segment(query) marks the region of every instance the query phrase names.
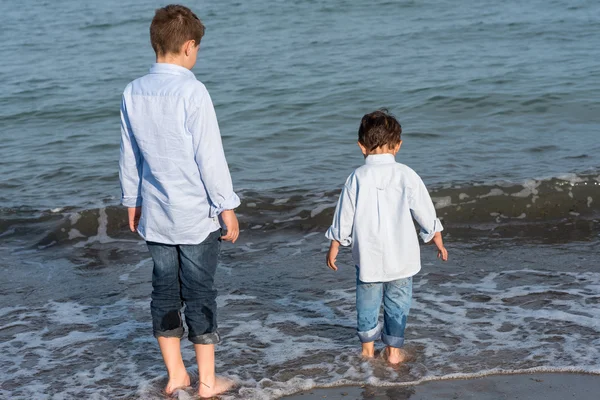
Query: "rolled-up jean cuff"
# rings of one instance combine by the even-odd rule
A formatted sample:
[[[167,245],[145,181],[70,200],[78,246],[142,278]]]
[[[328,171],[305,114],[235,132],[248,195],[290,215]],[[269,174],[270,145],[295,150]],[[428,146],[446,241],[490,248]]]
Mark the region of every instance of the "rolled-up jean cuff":
[[[403,346],[404,341],[404,337],[399,337],[388,335],[387,336],[384,332],[382,335],[382,342],[387,345],[392,347],[399,348]]]
[[[192,343],[197,344],[204,345],[217,344],[219,343],[221,339],[219,334],[217,330],[215,332],[203,334],[204,335],[193,336],[189,336],[188,338]]]
[[[375,341],[375,340],[379,339],[382,331],[382,324],[378,322],[378,325],[374,328],[368,331],[362,331],[364,332],[358,331],[357,333],[359,338],[362,343],[366,343]]]
[[[175,337],[181,339],[184,335],[185,331],[183,327],[180,327],[175,329],[166,331],[154,331],[154,337],[158,338],[159,337],[164,337],[171,338]]]

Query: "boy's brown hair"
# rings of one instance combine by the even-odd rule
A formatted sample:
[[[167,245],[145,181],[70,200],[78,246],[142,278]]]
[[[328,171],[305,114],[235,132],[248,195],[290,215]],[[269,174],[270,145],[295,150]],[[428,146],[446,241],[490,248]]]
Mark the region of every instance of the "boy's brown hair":
[[[179,5],[169,5],[165,7],[157,9],[150,27],[150,35],[152,47],[158,56],[163,56],[167,54],[179,54],[180,50],[184,43],[193,39],[198,47],[206,29],[200,20],[189,8]]]
[[[385,146],[394,147],[400,143],[402,130],[401,126],[397,119],[385,109],[381,109],[365,115],[362,118],[358,133],[358,140],[367,150],[372,151],[379,147]]]

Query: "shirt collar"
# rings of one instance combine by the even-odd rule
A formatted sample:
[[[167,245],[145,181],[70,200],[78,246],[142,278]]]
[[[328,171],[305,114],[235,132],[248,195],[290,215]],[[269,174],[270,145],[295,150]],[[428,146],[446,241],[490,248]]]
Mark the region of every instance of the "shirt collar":
[[[195,78],[195,74],[191,71],[181,66],[173,64],[167,63],[154,63],[150,69],[150,74],[168,74],[186,76]]]
[[[373,154],[366,157],[365,162],[367,164],[388,164],[395,163],[395,156],[392,154],[386,153],[384,154]]]

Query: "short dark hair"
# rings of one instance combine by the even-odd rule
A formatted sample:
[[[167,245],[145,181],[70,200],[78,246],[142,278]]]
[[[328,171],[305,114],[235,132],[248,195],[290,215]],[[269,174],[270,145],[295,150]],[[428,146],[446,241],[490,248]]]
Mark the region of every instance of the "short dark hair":
[[[150,35],[152,47],[158,56],[163,56],[167,54],[178,54],[186,41],[193,40],[199,45],[205,31],[205,27],[197,16],[187,7],[180,5],[169,5],[165,7],[157,9],[150,27]]]
[[[371,113],[365,114],[362,118],[358,133],[358,140],[367,150],[371,151],[386,145],[390,147],[396,146],[400,143],[402,130],[400,123],[396,118],[385,109],[381,109]]]

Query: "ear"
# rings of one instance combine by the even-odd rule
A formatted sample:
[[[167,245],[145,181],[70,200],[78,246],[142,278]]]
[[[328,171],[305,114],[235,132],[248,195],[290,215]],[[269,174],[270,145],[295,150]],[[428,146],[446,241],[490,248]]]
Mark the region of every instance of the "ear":
[[[402,140],[400,140],[400,141],[395,147],[393,150],[394,155],[396,155],[399,151],[401,147],[402,143]]]
[[[358,145],[361,150],[362,154],[365,156],[367,156],[367,150],[363,144],[359,142],[357,142]]]
[[[186,42],[185,42],[183,46],[183,51],[185,55],[186,56],[190,56],[195,48],[196,43],[195,40],[190,40]]]

